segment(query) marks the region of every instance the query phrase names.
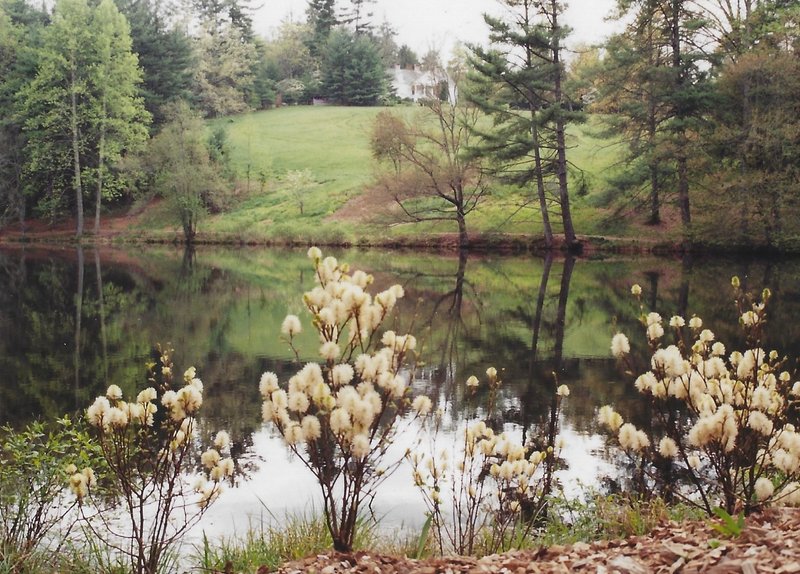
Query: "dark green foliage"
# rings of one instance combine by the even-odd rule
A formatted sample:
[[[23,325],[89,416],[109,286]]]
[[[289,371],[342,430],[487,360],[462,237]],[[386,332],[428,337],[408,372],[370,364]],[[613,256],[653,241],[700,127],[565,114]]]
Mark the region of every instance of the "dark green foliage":
[[[338,22],[335,13],[335,0],[308,0],[308,6],[306,10],[307,19],[307,23],[310,28],[311,33],[307,41],[307,46],[313,56],[318,59],[320,58],[324,47],[327,42],[331,32]]]
[[[229,26],[235,30],[239,41],[247,43],[253,41],[252,16],[252,8],[248,5],[247,0],[190,0],[194,15],[208,28],[211,34],[219,33],[223,27]]]
[[[23,226],[29,204],[23,192],[23,171],[26,158],[24,153],[25,139],[22,129],[24,119],[17,108],[17,94],[35,77],[37,62],[37,51],[42,41],[42,33],[49,20],[48,15],[21,0],[2,0],[0,4],[0,227],[16,219]]]
[[[139,64],[143,71],[143,82],[141,86],[141,92],[146,108],[153,118],[153,125],[158,126],[166,120],[163,111],[164,104],[188,97],[191,83],[193,62],[191,40],[180,28],[169,24],[169,14],[164,10],[163,5],[152,0],[118,0],[119,9],[126,17],[129,23],[134,52],[138,55]]]
[[[272,91],[270,104],[274,103],[280,98],[281,103],[306,103],[317,94],[319,86],[318,72],[319,64],[309,41],[311,34],[309,25],[287,22],[282,24],[275,39],[259,45],[257,69],[254,79],[254,89],[258,88],[258,82],[262,82]]]
[[[379,103],[386,93],[387,87],[386,77],[380,56],[373,42],[367,37],[355,35],[343,30],[336,30],[331,35],[326,47],[326,54],[322,64],[322,81],[321,92],[324,97],[343,105],[367,106]]]
[[[419,64],[419,59],[416,53],[407,45],[403,44],[398,50],[396,63],[403,69],[412,69]]]
[[[530,0],[507,2],[508,16],[503,19],[483,16],[490,29],[491,49],[471,46],[473,72],[467,98],[492,118],[492,128],[480,130],[481,142],[473,148],[473,153],[491,158],[490,168],[495,177],[528,191],[524,202],[537,203],[542,219],[543,234],[547,245],[553,242],[549,215],[553,205],[559,205],[566,241],[571,244],[575,239],[572,225],[566,176],[567,166],[564,132],[566,124],[582,121],[583,115],[568,108],[562,87],[565,74],[561,60],[561,43],[568,30],[557,23],[562,7],[558,2],[541,3]]]
[[[722,70],[717,85],[718,97],[714,115],[714,128],[708,137],[708,149],[713,159],[709,179],[716,193],[701,198],[704,213],[715,213],[715,221],[708,230],[716,235],[723,230],[728,237],[736,237],[737,242],[752,242],[773,247],[780,246],[800,233],[797,199],[800,188],[800,63],[795,55],[785,52],[760,49],[742,56]],[[738,207],[726,210],[725,205]]]

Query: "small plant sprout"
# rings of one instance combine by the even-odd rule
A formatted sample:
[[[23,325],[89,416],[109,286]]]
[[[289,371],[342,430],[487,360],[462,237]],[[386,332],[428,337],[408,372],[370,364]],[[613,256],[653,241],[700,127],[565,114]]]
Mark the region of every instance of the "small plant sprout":
[[[418,449],[407,454],[412,466],[414,483],[421,493],[426,504],[439,552],[453,551],[459,554],[473,554],[479,550],[489,553],[504,550],[528,536],[543,512],[553,485],[553,473],[563,445],[556,433],[561,401],[570,394],[567,385],[559,385],[555,393],[549,424],[539,450],[520,443],[509,434],[492,428],[486,420],[474,420],[467,423],[459,433],[459,440],[453,452],[448,449],[436,450],[436,438],[440,431],[441,412],[434,422],[430,451],[426,453]],[[488,401],[493,402],[500,384],[495,367],[487,370]],[[470,376],[465,385],[473,392],[481,385],[476,376]]]
[[[264,421],[277,429],[288,447],[316,477],[322,494],[324,516],[336,550],[347,551],[352,549],[362,503],[373,497],[378,487],[398,465],[401,460],[389,461],[388,450],[393,441],[400,415],[410,408],[414,417],[425,417],[432,411],[429,397],[419,396],[411,402],[408,389],[415,357],[416,339],[411,335],[400,335],[390,330],[382,331],[383,324],[405,292],[399,284],[372,296],[367,289],[374,278],[360,270],[351,273],[348,266],[312,247],[307,251],[315,270],[316,286],[302,297],[319,340],[319,362],[309,362],[283,384],[274,373],[264,373],[259,383]],[[282,332],[298,357],[293,338],[301,329],[300,318],[290,315],[283,323]]]
[[[131,571],[137,574],[155,574],[160,568],[170,546],[195,524],[223,489],[222,482],[234,473],[234,461],[228,456],[230,437],[222,430],[215,437],[214,446],[202,453],[200,460],[205,472],[189,484],[195,464],[192,455],[197,443],[197,414],[203,403],[203,384],[192,367],[186,370],[181,384],[175,385],[171,349],[159,347],[158,360],[148,366],[150,386],[139,393],[133,401],[126,402],[119,387],[111,385],[104,396],[98,396],[86,412],[86,417],[93,430],[107,469],[104,474],[107,489],[122,507],[121,520],[127,524],[120,526],[98,507],[94,517],[86,514],[86,501],[97,482],[92,469],[71,467],[69,485],[82,507],[88,528],[130,559]]]
[[[732,283],[740,326],[745,334],[746,346],[742,351],[729,352],[699,317],[671,317],[665,330],[663,317],[652,311],[642,319],[650,349],[649,370],[637,376],[634,382],[636,389],[648,399],[655,418],[649,432],[639,429],[608,405],[599,410],[598,419],[612,434],[621,448],[639,463],[643,479],[667,493],[680,497],[712,514],[718,506],[728,515],[750,511],[769,504],[800,505],[800,436],[792,420],[800,395],[800,385],[785,368],[786,360],[775,351],[763,349],[763,331],[766,324],[766,310],[771,294],[766,288],[758,300],[742,291],[739,279],[734,277]],[[636,372],[626,336],[617,333],[612,340],[611,352],[631,372]],[[684,486],[676,486],[670,477],[685,476]]]

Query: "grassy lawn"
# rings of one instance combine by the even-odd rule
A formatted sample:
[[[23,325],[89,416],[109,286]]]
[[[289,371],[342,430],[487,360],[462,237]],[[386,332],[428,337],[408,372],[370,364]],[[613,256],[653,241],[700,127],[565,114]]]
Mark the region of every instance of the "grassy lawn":
[[[364,221],[349,223],[332,221],[328,218],[350,200],[364,194],[373,179],[376,167],[369,148],[369,134],[375,117],[383,108],[327,107],[295,106],[212,120],[210,127],[223,126],[227,132],[232,163],[246,196],[231,211],[211,217],[202,225],[205,232],[256,241],[276,239],[354,240],[379,233],[383,236],[413,236],[455,231],[455,226],[447,223],[379,225]],[[571,127],[569,134],[569,159],[576,169],[571,175],[574,216],[578,233],[619,232],[620,226],[609,226],[602,212],[611,197],[604,178],[616,160],[618,149],[596,135],[600,126],[599,118],[591,118],[586,125]],[[517,190],[498,185],[492,189],[491,196],[468,219],[469,230],[487,233],[540,233],[541,226],[532,190]],[[300,190],[291,191],[285,182],[286,173],[293,170],[307,170],[312,183]],[[389,108],[408,117],[418,112],[419,107]]]

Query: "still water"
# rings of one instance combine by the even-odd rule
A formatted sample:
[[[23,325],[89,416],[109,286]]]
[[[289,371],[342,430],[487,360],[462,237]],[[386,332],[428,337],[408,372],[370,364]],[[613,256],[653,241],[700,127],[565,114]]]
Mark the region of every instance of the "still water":
[[[312,512],[316,491],[310,476],[260,421],[259,377],[263,371],[276,371],[283,382],[298,368],[292,352],[280,337],[280,323],[287,312],[303,316],[302,292],[313,287],[314,277],[304,250],[204,249],[189,253],[173,248],[137,248],[128,250],[92,249],[0,249],[0,424],[20,426],[35,418],[52,418],[84,408],[112,382],[129,396],[145,386],[145,367],[157,342],[173,345],[176,369],[194,365],[205,385],[202,426],[230,431],[239,475],[201,525],[209,534],[241,534],[264,518],[299,511]],[[400,282],[406,293],[392,327],[399,332],[413,332],[421,342],[423,366],[418,369],[413,388],[447,409],[450,432],[476,413],[463,387],[468,376],[495,365],[504,381],[499,402],[505,429],[528,438],[547,415],[555,381],[571,388],[561,421],[568,466],[560,475],[566,492],[576,494],[585,488],[612,489],[621,472],[601,439],[594,417],[597,407],[610,403],[636,422],[644,412],[628,377],[620,373],[609,352],[610,337],[619,330],[630,334],[635,352],[644,357],[644,341],[637,319],[641,311],[629,291],[633,282],[642,285],[647,308],[665,316],[698,314],[730,349],[740,346],[729,278],[737,274],[749,291],[770,287],[773,293],[767,346],[793,357],[800,354],[800,260],[611,257],[606,259],[538,258],[530,256],[437,255],[406,252],[337,250],[327,253],[375,275],[375,292]],[[388,525],[419,524],[425,510],[405,467],[391,478],[374,506]],[[298,347],[309,351],[301,360],[313,360],[317,344],[307,325]],[[409,432],[400,435],[399,446],[411,445]]]

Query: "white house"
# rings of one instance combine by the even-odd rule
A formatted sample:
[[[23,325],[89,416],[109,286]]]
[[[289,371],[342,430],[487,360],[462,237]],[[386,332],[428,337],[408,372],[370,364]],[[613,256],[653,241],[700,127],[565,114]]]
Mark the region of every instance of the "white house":
[[[436,72],[422,71],[417,67],[413,69],[404,69],[397,65],[386,72],[390,77],[392,87],[398,98],[416,102],[422,99],[438,99],[440,94],[440,82],[447,81],[449,100],[454,103],[457,95],[455,86],[445,71],[441,70]]]

